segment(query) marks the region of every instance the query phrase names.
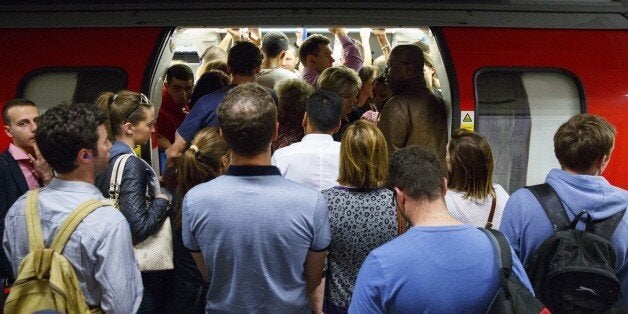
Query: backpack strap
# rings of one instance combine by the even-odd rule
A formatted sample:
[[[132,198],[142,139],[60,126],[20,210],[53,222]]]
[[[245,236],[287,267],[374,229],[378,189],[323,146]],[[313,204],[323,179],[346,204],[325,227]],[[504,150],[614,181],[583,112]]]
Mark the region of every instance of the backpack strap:
[[[609,217],[602,219],[594,221],[593,222],[592,228],[591,232],[608,240],[610,239],[616,229],[618,225],[621,221],[626,211],[626,209],[623,210]]]
[[[498,230],[485,228],[477,228],[485,233],[490,240],[497,253],[496,256],[496,261],[498,266],[500,270],[500,276],[506,275],[502,279],[502,285],[506,285],[505,280],[512,272],[512,255],[509,244],[504,235],[500,232]]]
[[[568,229],[570,225],[570,221],[567,215],[560,199],[551,185],[546,183],[537,185],[529,186],[524,187],[532,192],[532,193],[537,199],[550,219],[554,229],[554,231],[564,230]]]
[[[97,200],[88,200],[80,205],[68,216],[60,227],[56,235],[53,240],[51,247],[53,250],[61,254],[65,246],[71,235],[82,220],[96,209],[102,206],[105,206],[105,204]]]
[[[44,243],[41,226],[41,222],[39,212],[38,200],[39,192],[39,188],[28,190],[26,198],[25,215],[27,225],[29,244],[29,251],[32,252],[38,250],[42,250],[45,248]]]

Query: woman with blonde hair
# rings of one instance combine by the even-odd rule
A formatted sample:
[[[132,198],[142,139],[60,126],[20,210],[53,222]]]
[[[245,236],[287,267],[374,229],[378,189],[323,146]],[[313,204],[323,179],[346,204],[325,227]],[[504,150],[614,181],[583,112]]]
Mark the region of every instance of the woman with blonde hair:
[[[350,303],[355,281],[360,267],[370,251],[395,237],[398,233],[398,228],[396,207],[393,202],[393,192],[385,187],[388,174],[388,156],[386,142],[380,130],[373,124],[363,120],[358,120],[347,128],[341,142],[339,174],[338,181],[340,186],[321,191],[328,202],[332,239],[329,249],[324,303],[325,313],[346,313]]]
[[[176,171],[176,178],[179,183],[175,190],[175,205],[173,225],[174,274],[172,286],[174,289],[170,291],[167,313],[205,313],[207,283],[198,267],[204,267],[203,263],[197,264],[189,250],[184,246],[182,236],[182,221],[181,204],[186,193],[195,186],[213,179],[219,176],[225,172],[230,163],[230,149],[220,136],[218,128],[208,127],[199,131],[195,136],[189,146],[177,160]]]
[[[355,71],[345,66],[338,66],[325,69],[317,79],[317,90],[326,90],[338,93],[342,98],[343,110],[341,120],[341,126],[338,132],[333,135],[334,140],[339,141],[349,125],[356,120],[350,120],[348,115],[351,111],[353,106],[358,102],[358,95],[362,84],[358,75]],[[360,115],[356,118],[359,119]]]
[[[143,242],[151,235],[157,232],[165,221],[170,205],[170,196],[162,193],[158,177],[149,164],[135,155],[133,150],[136,146],[147,144],[151,137],[151,133],[155,132],[155,108],[144,94],[130,91],[121,91],[117,93],[104,92],[97,98],[96,103],[99,108],[108,114],[110,120],[106,124],[108,136],[113,142],[110,152],[109,164],[105,172],[96,178],[96,185],[105,197],[110,197],[109,193],[111,178],[116,160],[124,155],[132,155],[127,160],[124,166],[116,200],[120,211],[128,220],[134,245]],[[159,271],[141,273],[144,286],[144,295],[138,313],[153,313],[163,308],[166,290],[162,288],[167,284],[167,276],[169,272]]]
[[[492,183],[493,159],[491,148],[485,138],[480,133],[459,129],[453,132],[447,146],[446,160],[448,171],[448,190],[445,198],[449,212],[457,220],[480,227],[499,229],[504,207],[509,197],[507,193],[500,185]]]

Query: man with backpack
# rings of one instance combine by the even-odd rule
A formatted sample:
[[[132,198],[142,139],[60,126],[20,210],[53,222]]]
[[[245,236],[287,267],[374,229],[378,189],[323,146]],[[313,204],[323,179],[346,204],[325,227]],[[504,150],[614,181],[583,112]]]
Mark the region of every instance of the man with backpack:
[[[628,216],[624,215],[628,202],[628,191],[612,186],[601,174],[608,164],[615,142],[615,128],[606,120],[598,116],[587,114],[578,114],[560,126],[554,137],[554,151],[562,169],[552,169],[546,179],[546,184],[522,188],[511,195],[505,207],[500,229],[508,239],[521,261],[525,266],[538,298],[554,313],[568,312],[575,313],[585,312],[592,313],[605,312],[613,307],[624,314],[628,309]]]
[[[501,256],[502,248],[507,252],[513,252],[504,240],[499,250],[491,237],[475,227],[456,220],[449,214],[444,198],[447,182],[438,158],[434,152],[417,146],[409,146],[395,152],[390,163],[389,184],[394,189],[395,197],[401,213],[412,226],[406,233],[370,252],[360,269],[348,313],[485,313],[488,309],[502,313],[509,307],[502,303],[496,310],[494,299],[501,285],[501,277],[512,278],[513,288],[508,290],[513,299],[527,293],[527,304],[535,301],[528,290],[532,289],[520,262],[512,255],[506,264]],[[502,266],[508,269],[508,274],[501,270]],[[543,307],[536,307],[539,314]]]
[[[140,274],[133,251],[130,230],[126,219],[119,211],[103,203],[104,197],[94,185],[96,175],[107,167],[111,145],[106,136],[105,122],[106,118],[95,106],[88,104],[57,105],[39,117],[35,138],[42,154],[57,174],[46,188],[32,190],[17,200],[6,215],[3,246],[16,279],[5,304],[5,313],[30,313],[42,310],[53,310],[64,313],[75,313],[98,309],[108,313],[136,313],[141,301],[143,289]]]

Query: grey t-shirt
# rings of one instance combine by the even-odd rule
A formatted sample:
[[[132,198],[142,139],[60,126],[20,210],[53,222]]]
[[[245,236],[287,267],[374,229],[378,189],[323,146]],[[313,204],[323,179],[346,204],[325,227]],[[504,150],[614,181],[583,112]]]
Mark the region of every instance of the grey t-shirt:
[[[281,68],[273,68],[271,69],[262,69],[258,75],[256,82],[261,85],[265,86],[269,88],[274,89],[275,85],[284,80],[293,78],[297,78],[296,74],[288,70]]]
[[[226,174],[192,189],[186,195],[183,201],[183,243],[189,250],[202,252],[210,282],[207,298],[206,311],[233,312],[264,312],[293,313],[310,311],[304,274],[304,263],[309,250],[324,251],[331,242],[327,202],[319,192],[282,178],[276,166],[231,166]]]

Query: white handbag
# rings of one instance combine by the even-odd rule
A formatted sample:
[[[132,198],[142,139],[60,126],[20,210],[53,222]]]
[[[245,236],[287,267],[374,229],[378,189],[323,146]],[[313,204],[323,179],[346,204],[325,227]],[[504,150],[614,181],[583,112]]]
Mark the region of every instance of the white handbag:
[[[172,230],[169,217],[167,217],[157,231],[149,236],[146,240],[134,246],[134,251],[140,271],[149,271],[168,270],[174,268],[173,259],[173,253]],[[110,180],[109,195],[111,199],[114,203],[114,207],[119,209],[118,204],[118,200],[124,167],[129,157],[134,156],[133,154],[126,154],[117,158],[114,164]]]

